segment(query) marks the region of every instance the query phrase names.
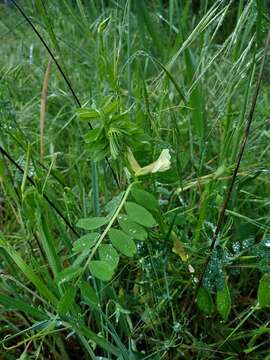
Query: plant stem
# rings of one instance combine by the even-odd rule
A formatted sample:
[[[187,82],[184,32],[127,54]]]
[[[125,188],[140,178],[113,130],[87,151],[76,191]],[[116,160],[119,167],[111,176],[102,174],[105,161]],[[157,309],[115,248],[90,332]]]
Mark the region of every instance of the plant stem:
[[[270,42],[270,32],[269,30],[266,40],[264,48],[264,52],[257,81],[255,91],[254,93],[250,110],[248,114],[246,127],[243,135],[239,152],[238,157],[229,187],[222,206],[218,220],[215,232],[210,246],[210,252],[204,265],[203,264],[203,269],[198,281],[193,298],[187,311],[188,315],[195,301],[198,291],[202,284],[204,276],[206,272],[214,249],[216,245],[219,234],[224,223],[225,217],[225,213],[227,209],[233,190],[238,173],[241,162],[250,131],[251,126],[258,96],[261,85],[264,72],[267,55],[268,50]]]
[[[101,235],[99,239],[93,248],[85,264],[82,272],[77,280],[75,284],[76,287],[80,281],[81,278],[87,268],[89,264],[96,252],[98,248],[106,236],[119,214],[126,201],[127,198],[134,184],[135,184],[139,181],[135,181],[129,185],[121,201],[121,202],[113,215],[107,226]]]

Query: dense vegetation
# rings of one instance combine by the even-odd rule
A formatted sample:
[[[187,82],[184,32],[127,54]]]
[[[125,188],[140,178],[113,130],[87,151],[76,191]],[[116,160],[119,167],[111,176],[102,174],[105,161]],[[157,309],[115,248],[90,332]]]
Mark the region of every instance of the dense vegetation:
[[[269,115],[270,111],[269,56],[263,69],[262,82],[258,82],[270,22],[269,2],[261,0],[218,1],[68,0],[50,1],[17,1],[27,18],[14,5],[0,4],[1,55],[0,60],[0,359],[62,359],[269,359],[270,247]],[[238,158],[246,134],[248,138],[243,157]],[[256,106],[253,118],[250,110],[253,99]],[[245,132],[248,119],[252,122],[250,131]],[[258,99],[254,97],[256,86],[259,90]]]

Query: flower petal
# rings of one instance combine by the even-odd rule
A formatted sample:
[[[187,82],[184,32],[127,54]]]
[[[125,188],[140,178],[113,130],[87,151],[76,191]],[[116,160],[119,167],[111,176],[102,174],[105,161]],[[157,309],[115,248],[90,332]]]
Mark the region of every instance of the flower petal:
[[[166,171],[170,168],[171,164],[170,160],[171,158],[171,156],[169,152],[169,149],[163,149],[158,159],[153,163],[152,164],[153,166],[152,173],[158,172],[162,172]]]
[[[136,160],[131,150],[128,147],[128,153],[127,157],[131,167],[135,174],[135,176],[140,176],[145,175],[151,173],[162,172],[166,171],[170,168],[171,164],[170,160],[171,156],[169,152],[169,149],[164,149],[157,160],[143,167],[140,166]]]
[[[132,169],[135,173],[139,171],[141,168],[137,161],[136,160],[130,148],[128,146],[128,151],[127,158],[129,162]]]

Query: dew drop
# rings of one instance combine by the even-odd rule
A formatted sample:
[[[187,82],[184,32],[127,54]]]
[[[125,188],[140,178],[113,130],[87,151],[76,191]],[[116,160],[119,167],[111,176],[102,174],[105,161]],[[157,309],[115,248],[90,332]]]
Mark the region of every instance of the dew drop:
[[[264,244],[266,247],[270,247],[270,239],[267,239],[264,243]]]

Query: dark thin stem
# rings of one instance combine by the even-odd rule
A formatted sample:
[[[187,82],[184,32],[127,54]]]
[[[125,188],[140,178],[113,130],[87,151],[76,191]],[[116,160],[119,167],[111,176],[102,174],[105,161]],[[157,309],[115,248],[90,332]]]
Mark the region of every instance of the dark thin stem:
[[[56,65],[60,73],[64,79],[68,87],[71,92],[73,97],[80,108],[82,107],[78,97],[75,92],[67,76],[59,63],[49,47],[30,19],[23,10],[17,3],[15,0],[11,0],[12,2],[25,19],[37,36],[44,46]],[[120,185],[115,172],[112,167],[108,158],[109,157],[105,157],[105,159],[109,167],[115,181],[118,187],[120,189]],[[90,122],[88,122],[90,129],[94,129],[93,128]]]
[[[114,169],[113,169],[111,164],[108,158],[109,157],[105,157],[105,159],[113,176],[115,182],[116,182],[118,189],[120,189],[120,184],[117,177],[115,172]]]
[[[54,204],[48,197],[46,194],[43,194],[43,197],[48,203],[62,219],[72,232],[78,237],[79,237],[79,234],[71,224],[62,213]],[[18,163],[5,151],[1,145],[0,146],[0,150],[3,155],[23,174],[24,174],[24,171]],[[32,179],[32,178],[27,175],[27,179],[35,188],[36,186],[36,185]]]
[[[246,125],[242,139],[238,156],[232,177],[231,181],[220,212],[216,228],[210,247],[210,252],[204,265],[203,269],[196,287],[194,296],[188,310],[188,314],[189,313],[195,301],[198,291],[202,284],[204,276],[207,270],[212,254],[217,242],[218,236],[224,223],[225,219],[225,213],[227,209],[233,190],[239,169],[245,148],[249,135],[254,113],[259,92],[261,85],[264,72],[267,55],[268,50],[270,42],[270,32],[269,30],[267,37],[264,48],[264,52],[257,81],[255,91],[253,96],[250,110],[247,117]]]
[[[23,151],[26,151],[26,149],[23,143],[20,142],[16,136],[14,136],[12,132],[3,128],[2,124],[0,122],[0,130],[4,132],[5,131],[18,145]],[[53,172],[50,173],[50,174],[60,185],[64,187],[66,186],[62,179],[56,174]],[[39,160],[35,159],[34,160],[32,156],[32,161],[36,163],[43,169],[47,172],[48,172],[48,168],[42,163]],[[16,124],[17,127],[22,135],[22,136],[25,140],[26,137],[24,133],[17,122],[14,120]]]
[[[72,87],[70,82],[68,78],[52,52],[47,44],[30,19],[25,13],[21,7],[17,4],[15,0],[11,0],[12,2],[25,19],[38,37],[46,49],[56,65],[59,71],[64,79],[74,98],[78,106],[81,107],[81,104],[75,92]]]

